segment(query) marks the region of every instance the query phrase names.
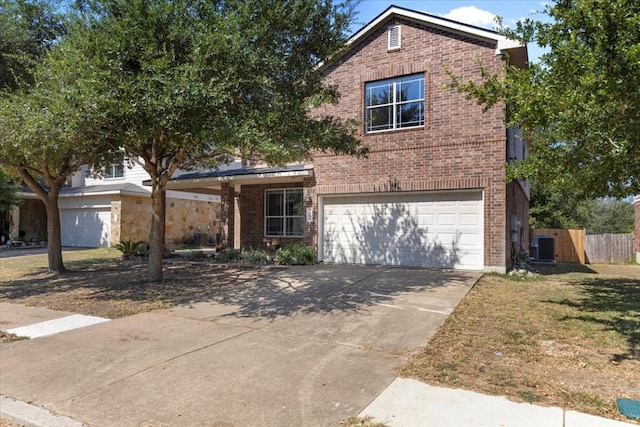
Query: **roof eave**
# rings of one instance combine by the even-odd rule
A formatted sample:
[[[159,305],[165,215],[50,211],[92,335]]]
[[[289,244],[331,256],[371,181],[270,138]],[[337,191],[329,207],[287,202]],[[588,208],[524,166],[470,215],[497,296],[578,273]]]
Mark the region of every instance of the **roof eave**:
[[[347,41],[347,45],[352,45],[365,38],[372,32],[376,30],[381,24],[393,16],[409,19],[413,21],[448,30],[455,33],[474,37],[482,40],[496,42],[496,54],[502,54],[509,50],[519,48],[525,48],[520,42],[510,39],[493,31],[476,27],[427,14],[406,9],[395,6],[391,6],[357,32]]]

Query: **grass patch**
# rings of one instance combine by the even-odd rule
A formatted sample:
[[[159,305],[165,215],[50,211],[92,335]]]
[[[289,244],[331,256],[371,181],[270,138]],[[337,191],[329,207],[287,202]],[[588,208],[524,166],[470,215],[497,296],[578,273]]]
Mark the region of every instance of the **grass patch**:
[[[68,271],[62,274],[47,273],[47,254],[39,254],[3,259],[3,266],[0,270],[0,301],[21,304],[108,318],[116,318],[199,301],[207,301],[219,294],[222,287],[235,283],[254,282],[259,279],[259,270],[253,267],[239,265],[229,266],[219,264],[172,261],[164,263],[164,280],[159,283],[150,283],[146,281],[147,263],[138,261],[122,261],[120,252],[114,249],[83,250],[63,251],[63,259]]]
[[[492,394],[504,395],[514,400],[563,407],[596,415],[622,419],[615,406],[615,399],[621,397],[640,399],[640,319],[640,269],[637,265],[593,266],[560,265],[542,269],[542,274],[533,279],[513,278],[504,275],[486,274],[462,301],[425,348],[415,355],[400,371],[402,375],[445,386],[464,388]]]
[[[47,274],[48,262],[47,254],[35,254],[17,257],[7,258],[2,261],[3,266],[0,270],[0,284],[19,278],[32,275]],[[78,270],[103,264],[111,263],[120,259],[121,253],[117,250],[113,248],[99,248],[97,249],[75,250],[63,250],[62,254],[65,267],[70,270]]]

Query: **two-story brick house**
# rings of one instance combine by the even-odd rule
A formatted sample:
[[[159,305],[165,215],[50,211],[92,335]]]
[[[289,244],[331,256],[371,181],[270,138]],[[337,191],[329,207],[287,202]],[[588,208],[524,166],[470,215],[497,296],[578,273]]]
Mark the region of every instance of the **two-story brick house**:
[[[350,38],[348,53],[337,63],[324,66],[327,83],[336,84],[341,94],[339,104],[326,106],[322,113],[360,121],[359,136],[370,151],[366,159],[340,155],[317,154],[312,163],[281,168],[249,168],[183,175],[173,180],[169,188],[188,190],[206,188],[220,192],[222,200],[222,232],[227,244],[246,249],[302,240],[315,246],[320,260],[328,262],[396,265],[505,271],[511,265],[513,250],[528,248],[529,197],[526,182],[504,183],[506,163],[526,155],[526,146],[516,132],[505,128],[505,106],[496,107],[483,114],[482,108],[447,86],[451,79],[446,69],[465,80],[479,80],[481,66],[496,71],[507,62],[524,68],[527,60],[526,48],[492,31],[397,7],[392,6]]]

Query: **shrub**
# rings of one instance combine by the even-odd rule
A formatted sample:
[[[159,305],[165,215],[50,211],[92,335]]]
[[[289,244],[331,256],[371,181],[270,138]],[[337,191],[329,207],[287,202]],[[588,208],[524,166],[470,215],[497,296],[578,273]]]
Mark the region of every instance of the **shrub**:
[[[270,261],[270,257],[268,253],[263,250],[252,250],[244,254],[243,259],[244,262],[252,264],[268,264]]]
[[[191,261],[199,261],[203,260],[207,258],[207,255],[201,250],[192,250],[187,258]]]
[[[242,259],[242,255],[240,250],[232,248],[225,248],[220,251],[217,257],[220,261],[225,262],[237,262],[241,260]]]
[[[121,251],[123,255],[123,258],[130,258],[134,256],[144,256],[148,255],[148,248],[145,242],[141,241],[133,242],[134,241],[124,240],[113,246],[118,250]]]
[[[293,243],[279,249],[276,253],[275,261],[277,264],[288,265],[312,265],[317,263],[317,259],[314,251],[311,246],[300,243]]]

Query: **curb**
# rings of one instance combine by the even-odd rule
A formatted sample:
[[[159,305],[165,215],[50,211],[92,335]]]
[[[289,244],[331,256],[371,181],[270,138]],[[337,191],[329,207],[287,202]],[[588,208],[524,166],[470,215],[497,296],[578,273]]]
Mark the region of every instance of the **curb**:
[[[0,395],[0,416],[18,424],[28,427],[82,427],[86,425],[81,422],[65,416],[55,414],[47,409],[24,402],[8,397]]]

